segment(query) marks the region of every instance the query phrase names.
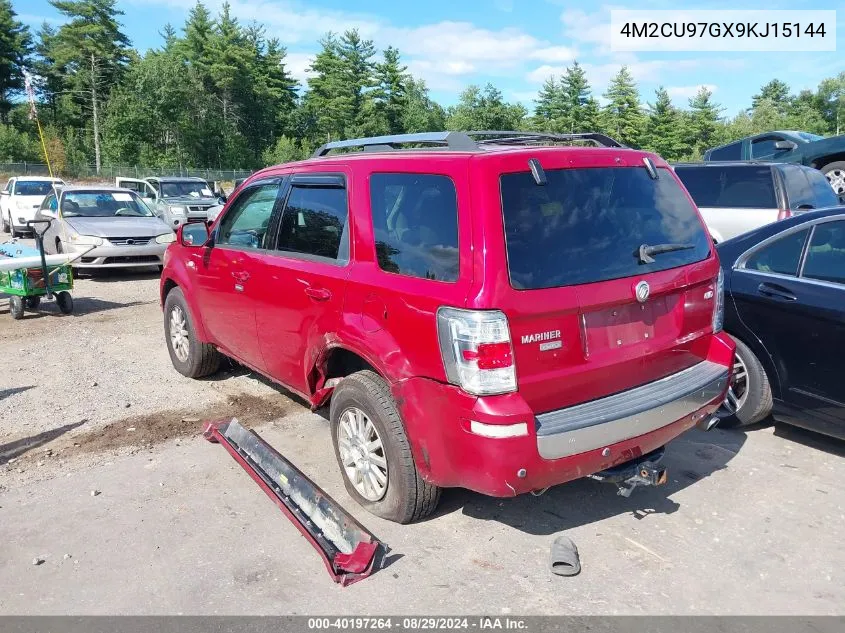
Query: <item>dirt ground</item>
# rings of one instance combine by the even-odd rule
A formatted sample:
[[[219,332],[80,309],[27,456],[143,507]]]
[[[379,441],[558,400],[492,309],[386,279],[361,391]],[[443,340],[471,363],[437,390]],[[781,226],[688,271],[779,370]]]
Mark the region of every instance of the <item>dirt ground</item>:
[[[492,499],[461,490],[446,490],[436,516],[419,524],[400,527],[365,514],[346,494],[334,459],[326,420],[265,380],[235,365],[202,382],[185,379],[172,370],[163,337],[155,271],[141,274],[100,274],[77,282],[75,315],[62,317],[50,303],[20,322],[10,319],[6,297],[0,296],[0,583],[0,614],[842,614],[845,603],[845,448],[841,442],[771,424],[746,431],[689,432],[670,445],[666,456],[671,479],[665,487],[635,491],[630,500],[616,496],[614,488],[587,479],[554,488],[541,497]],[[199,437],[202,420],[234,416],[261,434],[392,548],[383,567],[369,579],[345,589],[332,584],[317,554],[226,452]],[[549,546],[560,532],[572,537],[581,552],[583,572],[575,578],[559,578],[548,571]]]

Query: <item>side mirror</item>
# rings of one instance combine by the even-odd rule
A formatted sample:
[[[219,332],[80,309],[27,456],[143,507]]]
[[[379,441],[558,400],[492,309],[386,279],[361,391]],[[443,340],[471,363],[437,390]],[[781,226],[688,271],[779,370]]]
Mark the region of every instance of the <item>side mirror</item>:
[[[7,190],[0,190],[0,196],[5,196],[9,195],[9,191]]]
[[[185,224],[180,227],[179,239],[182,246],[191,247],[199,247],[209,245],[209,230],[205,223],[192,223]]]
[[[793,150],[797,148],[797,144],[795,142],[787,140],[782,140],[775,143],[775,149],[782,151],[789,151]]]

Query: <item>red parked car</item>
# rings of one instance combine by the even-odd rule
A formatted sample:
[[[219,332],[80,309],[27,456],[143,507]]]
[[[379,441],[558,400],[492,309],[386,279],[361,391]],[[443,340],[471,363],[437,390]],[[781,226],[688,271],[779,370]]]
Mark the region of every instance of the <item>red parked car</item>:
[[[160,286],[166,338],[174,368],[190,378],[214,373],[223,354],[278,382],[318,407],[330,402],[332,438],[349,495],[375,514],[403,524],[433,512],[443,487],[465,487],[491,496],[513,496],[590,475],[630,485],[658,482],[665,474],[653,468],[665,444],[695,424],[708,429],[725,395],[735,346],[722,331],[723,285],[717,254],[692,200],[667,164],[656,155],[622,148],[606,136],[443,132],[336,142],[320,148],[311,160],[268,168],[254,175],[233,195],[212,227],[185,225],[167,252]],[[594,141],[602,147],[560,146],[574,139]],[[361,148],[357,153],[331,154],[331,150]]]

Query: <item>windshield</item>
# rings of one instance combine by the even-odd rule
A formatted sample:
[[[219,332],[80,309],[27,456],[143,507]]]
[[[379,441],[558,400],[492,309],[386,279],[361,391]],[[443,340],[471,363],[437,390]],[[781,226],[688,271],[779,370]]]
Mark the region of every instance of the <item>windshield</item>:
[[[710,245],[697,212],[669,170],[658,169],[659,179],[653,180],[644,167],[546,170],[547,186],[538,186],[529,172],[501,176],[501,191],[509,271],[512,286],[517,289],[536,289],[589,283],[649,273],[685,265],[705,259],[710,251]],[[667,250],[651,250],[652,261],[644,264],[639,250],[644,246],[671,245]]]
[[[14,194],[20,196],[45,196],[52,192],[54,183],[47,181],[18,181],[15,185]]]
[[[61,212],[64,217],[153,217],[153,213],[149,209],[133,192],[91,191],[93,192],[68,192],[62,197]]]
[[[819,135],[814,134],[805,132],[797,132],[797,136],[806,141],[812,142],[822,140],[825,138]]]
[[[161,195],[166,198],[173,197],[213,197],[213,193],[209,188],[207,183],[200,181],[180,181],[176,182],[161,182]]]

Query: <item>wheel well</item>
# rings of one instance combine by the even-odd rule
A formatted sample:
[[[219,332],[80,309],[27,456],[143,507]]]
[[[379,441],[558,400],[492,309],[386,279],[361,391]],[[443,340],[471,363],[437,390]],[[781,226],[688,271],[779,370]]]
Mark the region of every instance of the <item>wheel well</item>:
[[[355,353],[343,348],[334,348],[328,355],[325,362],[325,377],[327,381],[333,378],[342,378],[358,371],[365,370],[370,370],[378,374],[380,373],[369,363],[362,357]]]
[[[170,291],[178,285],[176,282],[171,279],[167,279],[164,284],[162,290],[161,300],[163,304],[166,298]]]
[[[832,162],[841,161],[845,160],[845,153],[834,154],[828,155],[818,159],[812,163],[812,167],[819,169]]]

